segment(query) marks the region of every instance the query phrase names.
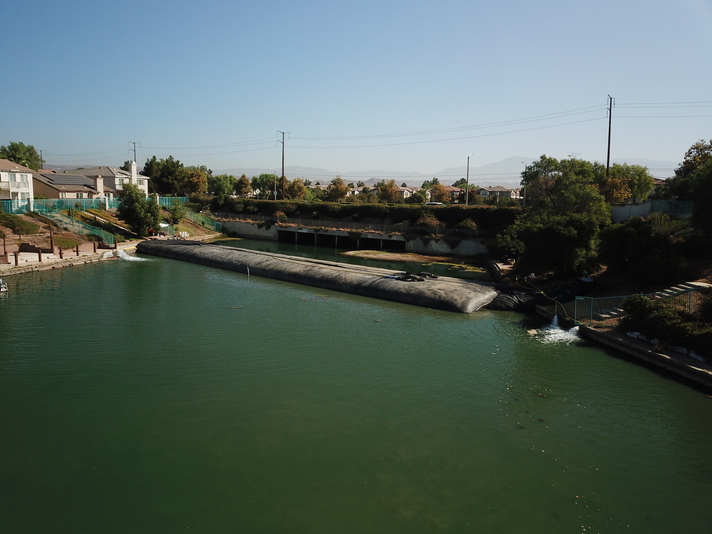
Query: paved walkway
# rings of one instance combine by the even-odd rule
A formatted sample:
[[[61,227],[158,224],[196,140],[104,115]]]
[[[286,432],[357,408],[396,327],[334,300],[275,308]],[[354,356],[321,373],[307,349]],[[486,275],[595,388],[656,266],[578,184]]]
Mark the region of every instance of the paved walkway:
[[[14,253],[9,254],[9,264],[0,263],[0,276],[8,276],[28,272],[52,269],[86,263],[92,263],[101,260],[106,253],[112,251],[112,249],[104,249],[98,248],[96,253],[89,247],[85,245],[77,255],[75,250],[67,250],[63,252],[64,258],[60,258],[59,254],[42,253],[40,263],[40,255],[36,252],[22,252],[18,253],[18,263],[16,267],[15,262],[15,257]],[[138,241],[128,241],[118,245],[117,249],[124,250],[135,248]]]
[[[0,263],[0,277],[7,276],[29,272],[46,270],[101,261],[106,253],[114,249],[99,249],[94,253],[92,245],[84,244],[81,248],[78,257],[74,249],[64,251],[64,259],[60,258],[58,253],[54,254],[42,253],[42,262],[39,261],[39,254],[35,252],[20,252],[18,256],[18,264],[16,267],[14,253],[9,254],[9,264]],[[117,249],[122,250],[132,250],[141,240],[133,240],[118,244]],[[204,241],[219,237],[219,233],[201,235],[188,238],[194,240]]]

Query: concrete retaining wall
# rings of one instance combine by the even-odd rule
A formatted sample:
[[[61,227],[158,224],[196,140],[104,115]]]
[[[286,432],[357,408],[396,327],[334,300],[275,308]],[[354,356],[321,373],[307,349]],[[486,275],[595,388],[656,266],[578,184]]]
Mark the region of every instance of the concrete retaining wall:
[[[647,201],[639,204],[611,205],[611,219],[613,223],[619,223],[633,217],[648,217],[651,213],[651,203]]]
[[[406,242],[406,251],[410,252],[435,255],[447,254],[451,254],[459,256],[473,256],[487,253],[487,247],[479,241],[474,239],[464,239],[453,249],[448,243],[441,239],[433,239],[425,243],[419,238]]]
[[[344,248],[371,249],[376,243],[378,249],[385,249],[393,247],[408,252],[435,255],[444,255],[473,256],[487,253],[487,247],[477,239],[464,239],[453,249],[444,239],[431,239],[426,242],[419,238],[407,241],[401,234],[383,234],[374,232],[304,228],[299,228],[292,226],[279,226],[275,224],[256,223],[226,220],[222,222],[224,233],[234,233],[242,237],[253,237],[259,239],[278,240],[278,233],[294,233],[294,242],[313,244],[320,244],[325,236],[333,236],[340,243],[344,243]],[[358,234],[359,238],[350,238],[354,234]],[[328,246],[335,241],[331,239]],[[311,241],[305,238],[312,237]],[[279,236],[280,241],[284,238]]]
[[[434,279],[429,278],[421,282],[397,280],[389,277],[395,272],[383,269],[303,258],[195,242],[177,241],[145,241],[136,246],[139,253],[164,257],[274,279],[404,303],[463,313],[471,313],[485,306],[498,294],[491,284],[445,277]]]
[[[273,224],[268,227],[263,223],[255,223],[239,221],[231,221],[227,220],[222,222],[222,231],[225,233],[234,233],[240,236],[253,237],[260,239],[277,240],[277,226]]]

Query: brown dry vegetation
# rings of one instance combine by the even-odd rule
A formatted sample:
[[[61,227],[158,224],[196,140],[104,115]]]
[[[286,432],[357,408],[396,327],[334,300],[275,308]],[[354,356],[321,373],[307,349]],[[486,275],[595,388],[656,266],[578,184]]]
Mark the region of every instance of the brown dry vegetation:
[[[50,244],[50,235],[49,224],[25,215],[18,215],[22,219],[40,226],[38,233],[19,236],[13,232],[10,228],[0,225],[0,232],[4,232],[6,247],[8,252],[13,252],[17,250],[20,242],[25,243],[42,248],[49,248]],[[81,244],[90,242],[86,237],[55,228],[53,236]]]

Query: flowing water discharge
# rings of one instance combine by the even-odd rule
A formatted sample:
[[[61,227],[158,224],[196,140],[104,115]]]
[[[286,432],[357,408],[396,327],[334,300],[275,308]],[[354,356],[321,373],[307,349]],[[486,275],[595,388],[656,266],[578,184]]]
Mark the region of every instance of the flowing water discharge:
[[[558,316],[554,315],[551,323],[537,331],[538,334],[542,343],[548,344],[555,343],[563,343],[568,344],[582,341],[578,334],[578,326],[567,329],[562,328],[559,324]]]
[[[127,252],[121,249],[114,250],[105,252],[102,256],[103,259],[117,258],[122,260],[136,262],[140,262],[151,261],[149,258],[141,257],[135,255]]]
[[[4,533],[188,532],[439,533],[706,532],[712,524],[712,425],[712,401],[706,394],[584,341],[549,342],[560,331],[535,318],[505,312],[451,313],[290,284],[156,257],[150,261],[112,261],[10,277],[10,296],[0,301],[0,531]]]

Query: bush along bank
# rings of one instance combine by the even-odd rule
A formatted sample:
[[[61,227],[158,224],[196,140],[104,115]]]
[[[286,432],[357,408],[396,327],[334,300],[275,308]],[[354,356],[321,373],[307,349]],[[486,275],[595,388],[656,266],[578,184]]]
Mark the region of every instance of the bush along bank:
[[[460,225],[466,228],[492,231],[511,225],[521,212],[521,207],[469,206],[456,205],[442,206],[428,206],[405,204],[356,204],[329,202],[277,201],[226,197],[221,198],[215,197],[211,203],[211,211],[216,212],[270,216],[277,214],[292,218],[340,220],[347,220],[357,222],[371,222],[378,221],[384,224],[402,224],[416,227],[420,221],[427,220],[432,224],[438,224],[450,229]]]
[[[660,299],[656,300],[644,295],[636,295],[625,300],[622,305],[624,315],[619,324],[619,329],[631,336],[689,355],[695,359],[703,361],[712,359],[712,290],[708,289],[701,292],[696,300],[695,306],[690,306],[687,302],[675,301],[675,299]]]

